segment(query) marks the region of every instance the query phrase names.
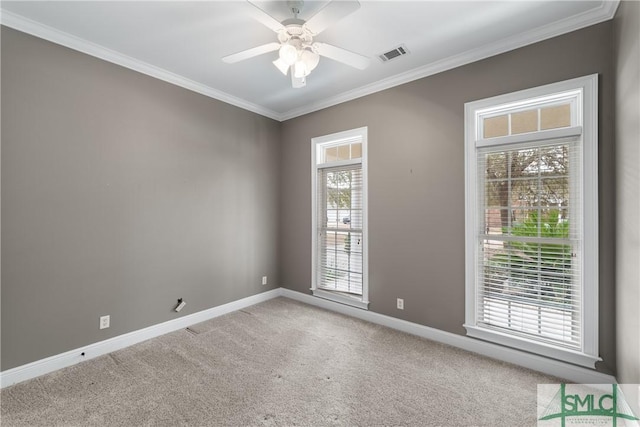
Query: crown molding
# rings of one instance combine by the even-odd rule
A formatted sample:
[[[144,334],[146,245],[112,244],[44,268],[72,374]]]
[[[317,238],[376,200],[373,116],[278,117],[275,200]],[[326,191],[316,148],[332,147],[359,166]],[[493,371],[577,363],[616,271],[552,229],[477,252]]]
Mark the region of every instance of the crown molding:
[[[5,10],[0,12],[0,24],[107,61],[229,104],[281,122],[359,98],[487,58],[612,19],[618,8],[620,0],[603,0],[598,8],[534,29],[514,37],[505,39],[443,59],[373,83],[282,113],[277,112],[253,103],[120,53]]]
[[[271,110],[205,85],[177,74],[102,46],[16,14],[2,9],[0,15],[0,23],[5,26],[40,38],[115,64],[206,96],[281,122],[281,115]]]
[[[590,10],[529,31],[516,36],[505,39],[443,59],[373,83],[343,93],[299,108],[290,110],[280,115],[280,120],[284,121],[346,102],[439,73],[497,55],[574,31],[612,19],[616,12],[621,0],[603,0],[599,8]]]

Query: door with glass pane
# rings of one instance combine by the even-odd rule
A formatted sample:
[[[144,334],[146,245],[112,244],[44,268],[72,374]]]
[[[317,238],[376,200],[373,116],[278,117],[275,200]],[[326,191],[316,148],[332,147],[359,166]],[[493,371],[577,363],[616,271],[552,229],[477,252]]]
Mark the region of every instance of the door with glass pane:
[[[362,169],[361,164],[318,169],[318,211],[317,215],[318,221],[318,259],[317,280],[318,288],[362,296],[363,288],[363,189]]]

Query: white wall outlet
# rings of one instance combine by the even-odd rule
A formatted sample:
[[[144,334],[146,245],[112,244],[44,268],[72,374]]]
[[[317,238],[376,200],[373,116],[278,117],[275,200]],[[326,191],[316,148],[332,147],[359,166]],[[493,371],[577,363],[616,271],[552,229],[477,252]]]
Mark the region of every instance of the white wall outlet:
[[[267,285],[267,276],[263,276],[262,279],[262,285]]]
[[[397,301],[397,309],[404,310],[404,299],[398,298]]]
[[[101,316],[100,319],[100,329],[110,328],[110,315],[105,315],[107,316]]]

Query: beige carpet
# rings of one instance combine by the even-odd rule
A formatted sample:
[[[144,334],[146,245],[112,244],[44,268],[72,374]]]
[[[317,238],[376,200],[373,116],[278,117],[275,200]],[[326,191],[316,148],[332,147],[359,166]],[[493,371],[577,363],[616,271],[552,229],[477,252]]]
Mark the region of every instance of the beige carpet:
[[[128,348],[3,390],[1,394],[1,422],[2,426],[302,426],[536,426],[536,384],[557,383],[558,379],[338,314],[282,298],[278,298]]]

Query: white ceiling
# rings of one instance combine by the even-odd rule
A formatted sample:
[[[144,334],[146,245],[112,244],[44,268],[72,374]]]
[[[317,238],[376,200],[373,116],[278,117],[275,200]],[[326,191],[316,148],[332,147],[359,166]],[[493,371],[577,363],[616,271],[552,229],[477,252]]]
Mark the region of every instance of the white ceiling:
[[[1,1],[2,24],[116,63],[278,120],[284,120],[529,44],[613,18],[619,0],[603,1],[361,1],[360,9],[340,20],[316,37],[316,41],[328,43],[371,57],[371,66],[363,72],[325,57],[307,79],[306,87],[298,89],[270,63],[278,56],[275,51],[235,64],[222,63],[220,57],[277,40],[276,34],[253,18],[251,12],[252,4],[240,1],[139,1]],[[255,1],[279,21],[291,17],[284,1]],[[411,53],[384,64],[377,56],[403,43]],[[305,19],[328,1],[308,1],[300,17]]]

